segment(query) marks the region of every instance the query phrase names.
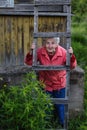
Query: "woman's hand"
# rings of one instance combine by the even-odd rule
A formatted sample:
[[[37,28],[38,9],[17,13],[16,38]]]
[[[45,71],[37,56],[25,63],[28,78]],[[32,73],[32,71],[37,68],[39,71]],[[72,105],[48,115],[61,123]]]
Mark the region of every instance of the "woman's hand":
[[[68,51],[70,54],[71,56],[73,53],[73,48],[71,46],[68,50]]]
[[[32,43],[30,50],[30,55],[34,54],[33,53],[34,48],[35,50],[35,43]]]
[[[32,43],[31,48],[31,50],[35,49],[35,43]]]

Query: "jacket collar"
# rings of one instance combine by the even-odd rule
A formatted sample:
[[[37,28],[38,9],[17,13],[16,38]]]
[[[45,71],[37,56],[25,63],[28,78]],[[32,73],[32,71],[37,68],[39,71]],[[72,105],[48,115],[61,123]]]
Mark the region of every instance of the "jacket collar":
[[[52,60],[57,58],[58,56],[62,56],[62,53],[60,48],[62,48],[58,45],[57,49],[56,47],[56,52],[53,57]],[[48,55],[45,47],[43,47],[42,50],[42,55],[44,55],[48,60],[49,58],[49,56]]]

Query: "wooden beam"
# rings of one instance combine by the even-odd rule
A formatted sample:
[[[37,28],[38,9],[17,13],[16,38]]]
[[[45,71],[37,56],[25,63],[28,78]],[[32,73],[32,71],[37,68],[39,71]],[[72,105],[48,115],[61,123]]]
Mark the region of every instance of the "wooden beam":
[[[59,37],[57,36],[62,37],[60,36],[70,37],[71,36],[70,32],[37,32],[39,33],[34,33],[34,37],[37,37],[35,38],[40,37]]]
[[[0,8],[0,15],[35,15],[33,14],[34,12],[34,4],[15,4],[14,8],[8,8],[10,9],[6,8]],[[64,13],[65,12],[63,8],[64,8],[64,5],[59,5],[51,6],[53,5],[47,6],[48,5],[43,6],[43,5],[39,7],[38,6],[38,11],[41,12],[49,12],[47,13],[51,12],[52,14],[52,12],[59,13]]]
[[[35,0],[34,3],[36,5],[40,5],[38,6],[45,5],[54,5],[52,6],[57,5],[66,5],[64,4],[69,5],[71,2],[71,0]]]

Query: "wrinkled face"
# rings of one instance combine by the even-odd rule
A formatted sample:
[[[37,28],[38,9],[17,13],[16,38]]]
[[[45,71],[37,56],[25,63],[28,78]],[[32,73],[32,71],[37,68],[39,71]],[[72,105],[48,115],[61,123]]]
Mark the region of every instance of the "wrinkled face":
[[[55,40],[54,38],[48,38],[46,41],[45,46],[48,53],[53,53],[51,54],[55,53],[56,49],[56,48],[58,45]]]

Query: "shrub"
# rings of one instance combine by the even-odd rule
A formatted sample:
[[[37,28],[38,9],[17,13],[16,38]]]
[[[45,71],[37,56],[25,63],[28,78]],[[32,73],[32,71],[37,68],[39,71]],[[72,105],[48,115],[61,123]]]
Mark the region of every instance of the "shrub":
[[[46,112],[50,113],[52,107],[49,109],[48,104],[51,106],[52,106],[51,102],[49,97],[42,91],[41,86],[43,86],[44,85],[37,80],[36,81],[36,77],[34,73],[35,72],[32,72],[26,75],[24,83],[19,87],[20,86],[12,86],[8,87],[4,86],[3,89],[0,90],[0,125],[1,129],[6,130],[45,130],[46,126],[49,122],[49,120],[46,120],[47,113]],[[49,113],[49,118],[50,120],[51,116]]]

